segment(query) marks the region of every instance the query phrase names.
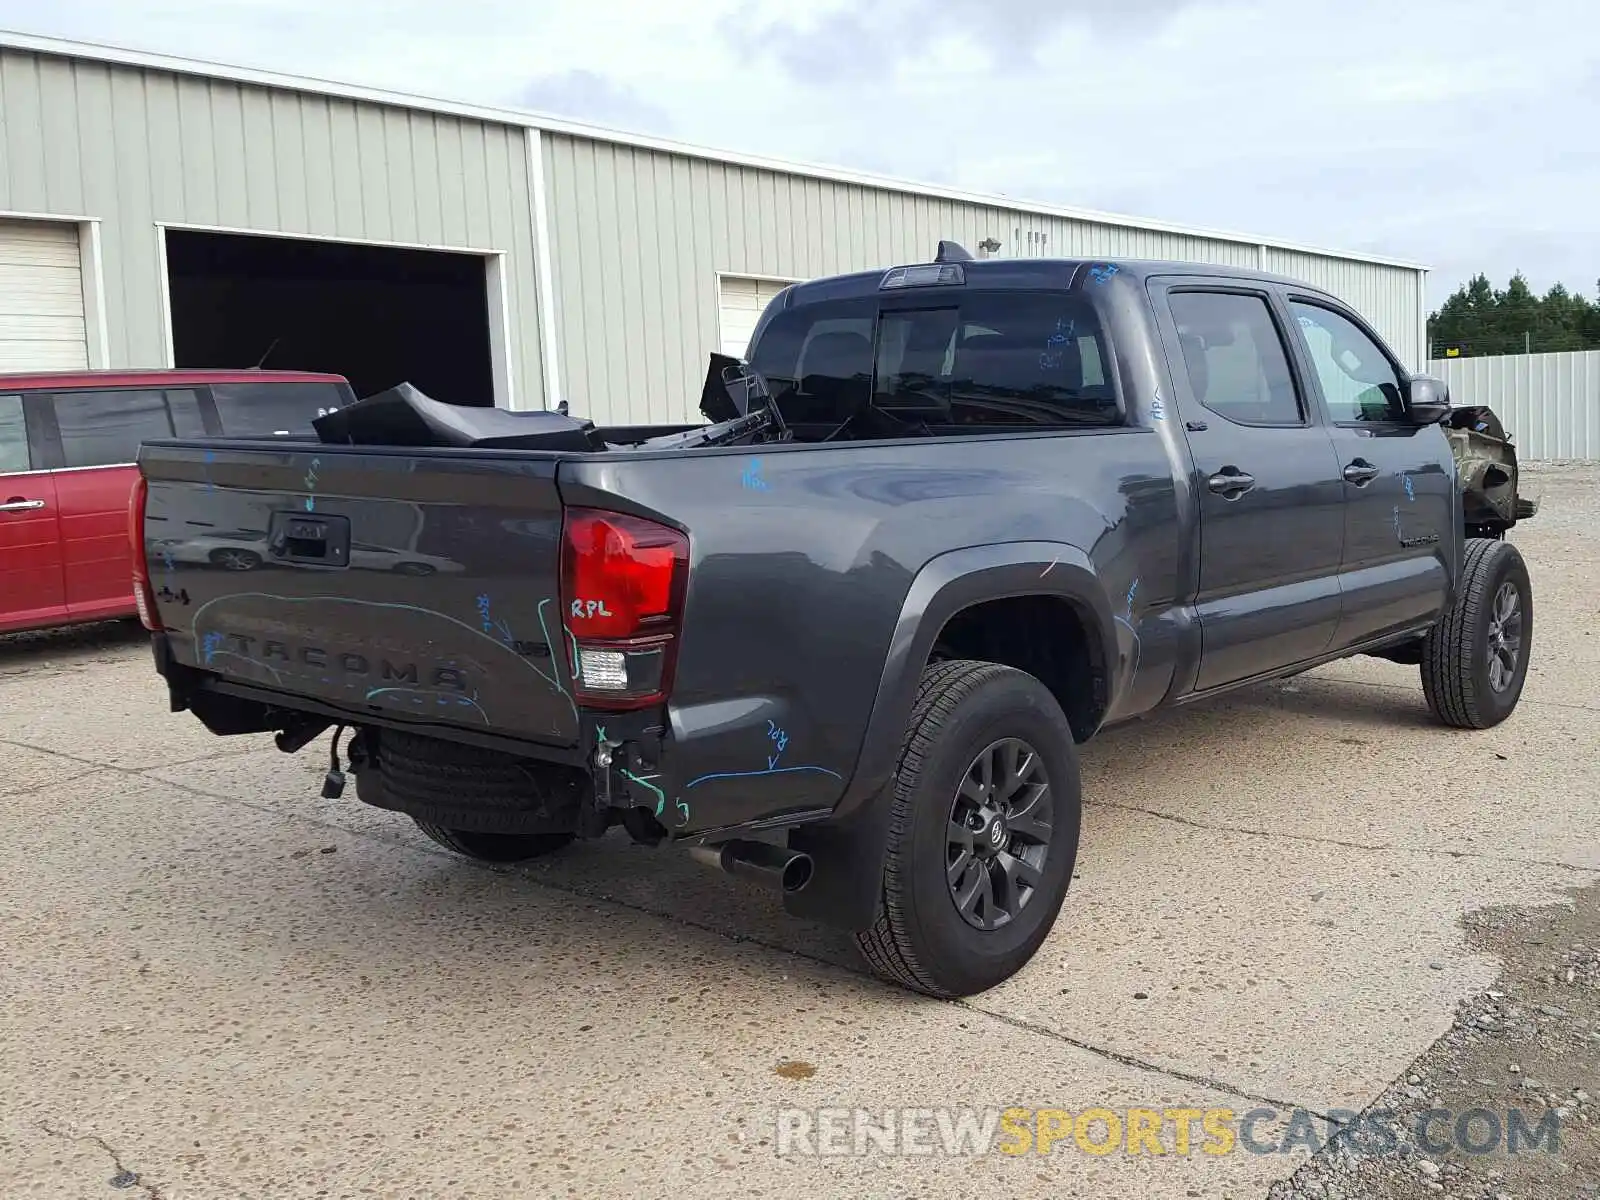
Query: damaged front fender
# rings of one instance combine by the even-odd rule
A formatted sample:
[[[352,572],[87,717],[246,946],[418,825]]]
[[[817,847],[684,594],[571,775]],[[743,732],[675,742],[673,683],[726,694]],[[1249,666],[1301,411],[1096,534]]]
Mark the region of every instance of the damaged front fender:
[[[1470,531],[1502,532],[1537,513],[1537,502],[1519,496],[1519,468],[1516,450],[1498,417],[1487,406],[1467,406],[1452,410],[1444,429],[1456,462],[1458,486],[1462,495],[1464,521]]]

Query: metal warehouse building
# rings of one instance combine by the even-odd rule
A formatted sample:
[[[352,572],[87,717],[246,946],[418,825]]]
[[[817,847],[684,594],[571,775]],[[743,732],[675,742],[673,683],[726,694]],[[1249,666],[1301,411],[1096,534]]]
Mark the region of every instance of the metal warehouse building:
[[[341,371],[364,394],[407,378],[443,400],[539,409],[567,399],[574,411],[606,422],[693,419],[708,350],[741,352],[760,309],[787,280],[929,259],[940,237],[1003,255],[1171,258],[1258,267],[1321,285],[1361,310],[1411,366],[1424,359],[1424,270],[1413,264],[1089,213],[693,147],[520,113],[110,48],[0,33],[0,371],[84,367],[267,366]]]

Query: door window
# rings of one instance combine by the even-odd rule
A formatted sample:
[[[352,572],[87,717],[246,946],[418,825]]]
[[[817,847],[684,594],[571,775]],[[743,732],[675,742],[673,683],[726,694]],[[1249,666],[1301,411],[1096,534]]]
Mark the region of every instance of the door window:
[[[14,394],[0,395],[0,474],[29,471],[30,467],[30,457],[21,396]]]
[[[1197,291],[1176,291],[1170,294],[1170,307],[1177,326],[1184,363],[1193,395],[1202,405],[1226,419],[1242,425],[1297,426],[1305,424],[1305,413],[1296,389],[1284,344],[1265,298],[1261,295]]]
[[[157,390],[99,390],[55,393],[54,402],[65,467],[93,467],[134,463],[143,440],[175,436],[164,393]]]
[[[1371,422],[1397,422],[1404,419],[1403,393],[1395,366],[1379,345],[1355,323],[1333,310],[1296,300],[1290,304],[1315,369],[1331,418],[1336,423]]]

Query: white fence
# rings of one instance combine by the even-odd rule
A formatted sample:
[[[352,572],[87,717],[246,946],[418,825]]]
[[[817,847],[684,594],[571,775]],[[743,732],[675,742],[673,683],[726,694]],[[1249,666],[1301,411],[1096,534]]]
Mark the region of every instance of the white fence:
[[[1453,405],[1486,405],[1493,408],[1515,440],[1521,459],[1600,459],[1600,351],[1589,351],[1434,360],[1429,365],[1429,372],[1448,382]]]

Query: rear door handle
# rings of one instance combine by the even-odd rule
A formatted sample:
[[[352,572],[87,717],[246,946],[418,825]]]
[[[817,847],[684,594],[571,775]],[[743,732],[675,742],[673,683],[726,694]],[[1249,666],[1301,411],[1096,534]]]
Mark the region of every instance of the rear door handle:
[[[1357,458],[1343,468],[1343,477],[1346,481],[1359,487],[1364,486],[1380,474],[1380,468],[1361,458]]]
[[[34,499],[30,500],[19,497],[14,497],[0,505],[0,512],[17,512],[41,509],[45,507],[45,501],[41,499]]]
[[[1226,499],[1233,500],[1253,489],[1256,483],[1255,477],[1232,466],[1227,466],[1217,473],[1210,476],[1208,480],[1208,488],[1213,492],[1223,495]]]

